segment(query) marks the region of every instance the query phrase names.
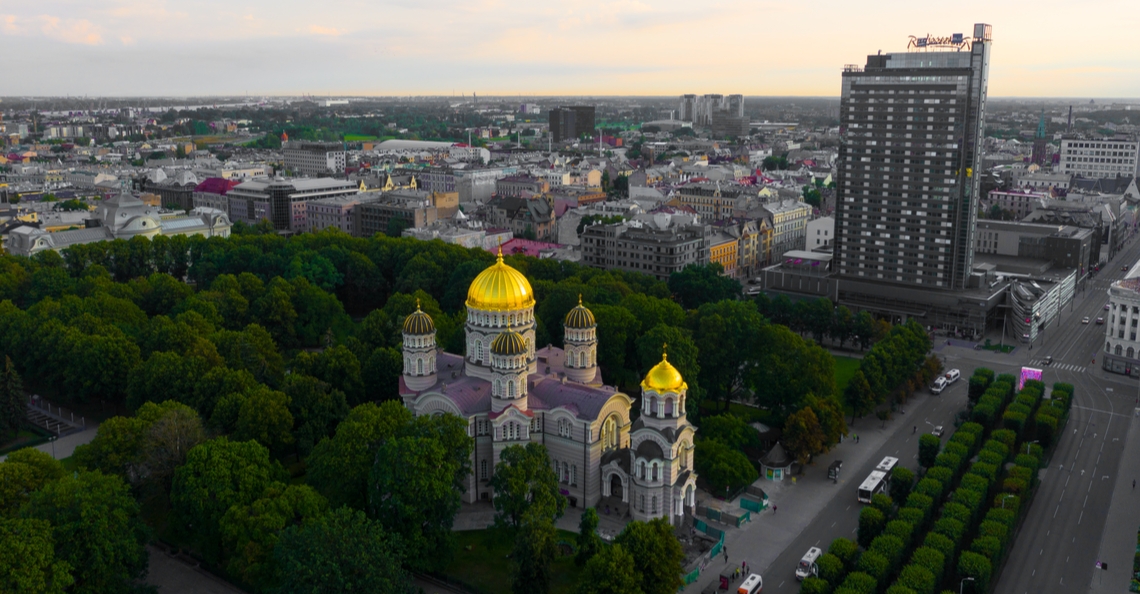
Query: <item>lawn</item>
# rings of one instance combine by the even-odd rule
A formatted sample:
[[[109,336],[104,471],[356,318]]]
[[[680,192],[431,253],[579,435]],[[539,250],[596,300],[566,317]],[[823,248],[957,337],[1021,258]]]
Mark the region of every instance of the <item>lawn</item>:
[[[841,395],[859,367],[861,359],[843,356],[834,356],[835,362],[835,382],[836,394]]]
[[[374,141],[378,138],[376,136],[368,135],[351,134],[347,134],[343,137],[345,142],[365,142]]]
[[[465,585],[481,594],[498,594],[510,591],[510,561],[508,557],[514,543],[494,529],[484,530],[455,532],[458,546],[454,559],[444,574],[448,579]],[[550,592],[554,594],[568,594],[574,591],[581,570],[575,565],[573,555],[558,557],[553,565]],[[558,530],[558,541],[576,542],[576,533]]]

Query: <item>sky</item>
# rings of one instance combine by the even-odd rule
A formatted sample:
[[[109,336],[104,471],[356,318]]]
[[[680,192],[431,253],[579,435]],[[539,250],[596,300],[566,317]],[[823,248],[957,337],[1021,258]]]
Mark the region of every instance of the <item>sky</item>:
[[[912,0],[817,0],[813,2],[746,0],[185,0],[0,0],[0,96],[30,95],[155,96],[234,95],[532,95],[666,95],[714,93],[777,96],[837,96],[843,64],[863,64],[868,53],[905,51],[909,36],[970,34],[975,21],[993,25],[990,96],[1140,98],[1139,2],[1135,0],[960,0],[936,2]]]

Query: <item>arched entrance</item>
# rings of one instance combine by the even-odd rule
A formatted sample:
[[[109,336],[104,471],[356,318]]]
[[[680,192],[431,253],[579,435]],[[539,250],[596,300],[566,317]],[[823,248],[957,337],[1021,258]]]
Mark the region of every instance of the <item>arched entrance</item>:
[[[610,496],[620,500],[625,501],[625,498],[623,494],[623,486],[621,477],[616,473],[611,476],[610,485]]]

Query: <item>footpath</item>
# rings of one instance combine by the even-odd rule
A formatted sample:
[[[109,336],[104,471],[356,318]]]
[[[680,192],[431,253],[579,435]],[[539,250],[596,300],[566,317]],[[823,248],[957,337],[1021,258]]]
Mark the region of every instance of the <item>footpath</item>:
[[[61,459],[69,457],[73,454],[76,447],[86,444],[93,440],[96,435],[98,429],[98,425],[88,425],[87,429],[58,438],[50,442],[41,444],[33,447],[36,449],[53,456],[57,459]],[[7,455],[0,456],[0,463],[7,459]]]
[[[769,495],[768,511],[753,515],[752,520],[738,529],[712,523],[716,528],[726,529],[725,544],[729,561],[725,564],[723,554],[713,560],[693,584],[684,588],[688,592],[701,592],[711,584],[718,583],[721,570],[747,561],[750,573],[772,574],[772,565],[824,508],[833,503],[846,483],[863,481],[858,472],[879,450],[894,433],[906,425],[910,414],[922,415],[926,404],[933,401],[921,392],[916,394],[907,406],[908,415],[888,421],[884,429],[882,422],[872,418],[861,419],[845,440],[827,453],[816,458],[794,484],[790,479],[781,482],[771,481],[762,478],[754,483]],[[827,467],[835,460],[843,460],[843,468],[838,484],[827,478]],[[736,499],[726,504],[718,500],[706,500],[701,504],[724,509],[738,508],[740,502]],[[857,444],[853,437],[856,433],[860,437]],[[830,543],[821,543],[823,549]]]
[[[1135,412],[1126,437],[1121,461],[1118,468],[1119,473],[1108,511],[1108,518],[1102,536],[1097,559],[1108,564],[1108,570],[1094,570],[1089,586],[1088,591],[1095,594],[1123,594],[1129,591],[1134,555],[1137,549],[1137,532],[1140,528],[1140,487],[1134,488],[1134,480],[1140,482],[1140,419],[1135,418]]]

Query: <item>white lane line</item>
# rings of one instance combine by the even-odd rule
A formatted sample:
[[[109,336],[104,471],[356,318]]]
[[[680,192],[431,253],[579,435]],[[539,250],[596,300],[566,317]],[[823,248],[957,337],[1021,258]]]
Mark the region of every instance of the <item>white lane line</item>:
[[[1080,524],[1082,519],[1083,519],[1083,509],[1078,520],[1078,525]],[[1073,542],[1075,542],[1075,538],[1074,537]]]

